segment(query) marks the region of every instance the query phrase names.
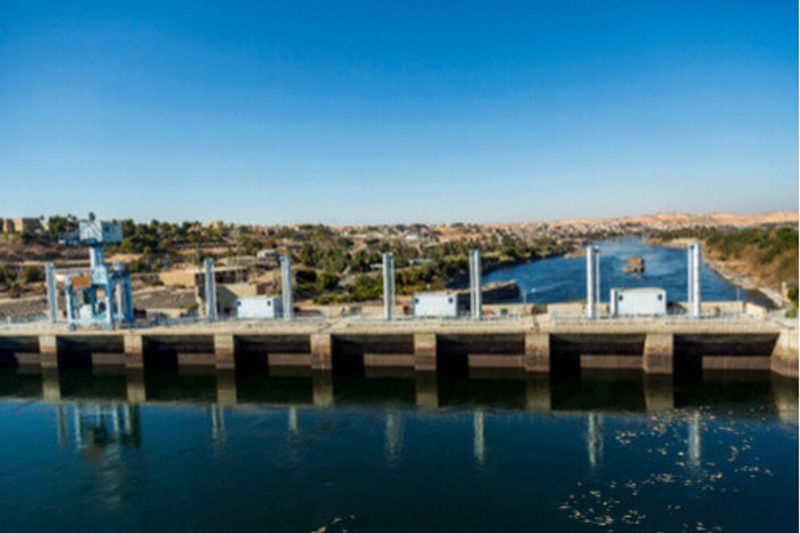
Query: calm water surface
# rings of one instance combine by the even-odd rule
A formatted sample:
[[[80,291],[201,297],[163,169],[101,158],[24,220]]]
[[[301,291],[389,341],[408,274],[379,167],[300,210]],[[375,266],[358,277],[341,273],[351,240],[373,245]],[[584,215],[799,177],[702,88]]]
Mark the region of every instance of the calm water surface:
[[[679,249],[648,245],[640,238],[625,238],[597,243],[601,251],[601,264],[600,273],[602,301],[608,301],[611,288],[646,287],[660,287],[666,290],[669,301],[685,301],[687,296],[687,262],[685,249]],[[522,264],[488,273],[484,277],[484,283],[516,280],[522,291],[527,291],[530,300],[531,289],[535,291],[532,297],[537,303],[551,303],[585,299],[585,257],[561,257]],[[711,301],[729,301],[748,298],[761,303],[767,303],[766,299],[758,293],[748,293],[738,290],[703,263],[701,270],[702,298]],[[623,272],[627,258],[639,255],[645,260],[645,271],[640,275],[630,275]]]
[[[581,378],[465,379],[403,376],[376,377],[333,376],[237,378],[233,376],[150,374],[145,378],[70,371],[59,376],[0,371],[0,513],[5,531],[257,530],[261,531],[410,531],[587,530],[630,531],[788,531],[797,528],[797,382],[763,374],[706,374],[701,381],[654,380],[636,372],[585,372]]]

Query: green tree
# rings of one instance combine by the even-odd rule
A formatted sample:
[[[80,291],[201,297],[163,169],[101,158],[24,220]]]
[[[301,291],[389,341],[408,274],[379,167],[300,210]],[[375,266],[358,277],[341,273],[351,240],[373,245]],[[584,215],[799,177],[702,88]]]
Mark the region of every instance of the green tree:
[[[351,296],[354,301],[363,301],[380,299],[382,295],[382,280],[376,276],[361,275],[356,277],[355,283],[351,290]]]
[[[340,279],[339,276],[335,273],[327,271],[323,271],[317,278],[317,288],[321,291],[330,291],[335,289],[338,285]]]
[[[22,279],[24,283],[31,283],[40,282],[44,281],[45,277],[43,270],[37,267],[29,266],[25,266],[22,271]]]
[[[57,239],[63,237],[64,235],[77,228],[78,224],[77,218],[72,215],[64,216],[55,215],[48,218],[48,233],[52,239]]]
[[[0,285],[9,286],[16,281],[16,275],[12,270],[9,265],[0,265]]]
[[[296,270],[295,277],[298,284],[312,284],[317,282],[317,273],[313,270],[306,269]]]

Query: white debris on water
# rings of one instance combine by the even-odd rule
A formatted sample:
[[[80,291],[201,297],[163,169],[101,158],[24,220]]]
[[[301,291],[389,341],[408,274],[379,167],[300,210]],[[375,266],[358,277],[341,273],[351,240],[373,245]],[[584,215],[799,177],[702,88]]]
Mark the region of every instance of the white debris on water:
[[[646,424],[635,428],[625,427],[613,432],[613,442],[620,447],[632,447],[648,456],[648,461],[653,461],[655,471],[639,479],[605,480],[603,485],[590,471],[587,478],[575,481],[576,492],[570,493],[558,507],[571,520],[613,531],[612,527],[639,526],[655,530],[676,528],[680,521],[673,524],[647,523],[648,517],[644,510],[631,505],[642,497],[643,506],[652,510],[652,503],[664,498],[666,486],[685,487],[675,494],[677,498],[683,498],[680,491],[688,489],[698,494],[707,493],[739,494],[742,483],[763,476],[774,476],[773,471],[758,464],[760,457],[753,454],[753,439],[746,426],[751,421],[745,421],[741,424],[730,420],[720,425],[716,416],[700,408],[690,413],[678,411],[649,416]],[[663,506],[667,516],[691,515],[704,512],[702,508],[697,508],[691,500],[667,503]],[[721,526],[696,520],[682,522],[682,531],[723,531]],[[703,446],[718,450],[722,447],[720,464],[731,465],[728,470],[721,470],[715,461],[703,460]],[[702,436],[692,441],[692,431]],[[690,423],[694,426],[687,437],[687,427]]]

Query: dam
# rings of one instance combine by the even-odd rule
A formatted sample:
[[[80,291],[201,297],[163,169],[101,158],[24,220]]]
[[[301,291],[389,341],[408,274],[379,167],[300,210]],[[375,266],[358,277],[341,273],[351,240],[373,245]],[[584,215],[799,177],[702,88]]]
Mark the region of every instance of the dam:
[[[371,320],[367,317],[300,319],[292,321],[227,321],[111,330],[101,329],[70,330],[64,325],[39,324],[0,329],[0,364],[4,366],[36,367],[47,370],[77,367],[121,367],[131,370],[207,367],[223,371],[257,372],[261,369],[290,368],[319,372],[358,371],[373,368],[396,368],[422,373],[466,374],[484,369],[509,372],[567,374],[587,369],[638,369],[647,374],[697,373],[706,370],[765,370],[797,379],[798,341],[796,325],[790,321],[752,317],[745,314],[698,319],[680,317],[586,320],[579,317],[557,316],[553,311],[542,315],[501,317],[491,320]]]
[[[668,301],[666,291],[656,287],[610,288],[611,300],[604,304],[600,248],[590,245],[585,248],[586,302],[549,303],[545,306],[521,304],[484,305],[480,250],[469,251],[469,294],[446,292],[415,293],[409,313],[397,311],[393,253],[383,253],[383,306],[373,313],[337,314],[334,307],[317,308],[313,317],[294,305],[291,256],[281,257],[281,298],[260,300],[273,306],[262,318],[222,316],[218,303],[217,277],[212,259],[206,259],[203,275],[204,316],[166,324],[135,319],[129,272],[120,263],[105,264],[103,246],[119,242],[123,233],[118,224],[86,221],[70,239],[89,248],[91,260],[89,274],[63,273],[66,324],[59,317],[56,284],[58,277],[51,263],[46,270],[49,321],[0,328],[0,365],[34,367],[50,371],[65,367],[121,367],[135,371],[196,367],[257,372],[261,369],[292,368],[318,372],[355,371],[376,368],[403,369],[415,372],[464,375],[485,370],[530,373],[575,374],[585,369],[640,370],[647,374],[701,373],[705,370],[761,370],[798,378],[798,339],[796,323],[748,301],[705,301],[701,296],[703,266],[699,244],[691,244],[687,251],[687,301]]]

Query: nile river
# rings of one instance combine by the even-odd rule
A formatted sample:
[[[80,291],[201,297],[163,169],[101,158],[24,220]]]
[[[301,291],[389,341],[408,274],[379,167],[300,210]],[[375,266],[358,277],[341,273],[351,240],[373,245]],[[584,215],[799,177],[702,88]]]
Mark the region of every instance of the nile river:
[[[596,243],[601,251],[601,261],[600,276],[602,301],[608,301],[610,288],[645,287],[658,287],[666,289],[669,301],[685,301],[687,292],[687,262],[685,250],[660,246],[652,246],[637,238],[626,238]],[[490,282],[516,280],[522,291],[527,292],[528,301],[543,303],[563,302],[585,298],[586,269],[584,257],[562,257],[526,263],[498,270],[485,275],[483,280],[486,284]],[[749,298],[761,303],[767,302],[759,293],[747,294],[722,278],[704,263],[701,269],[702,299],[710,301],[728,301]],[[627,257],[640,256],[645,260],[645,271],[640,275],[631,275],[623,272]]]
[[[5,531],[315,531],[517,531],[521,530],[706,531],[793,531],[797,523],[797,382],[763,374],[706,375],[701,382],[644,379],[642,374],[587,372],[574,379],[461,380],[395,376],[376,378],[334,375],[333,380],[308,377],[223,378],[216,375],[147,374],[141,381],[121,375],[94,375],[89,371],[67,371],[59,377],[0,371],[0,513]]]

